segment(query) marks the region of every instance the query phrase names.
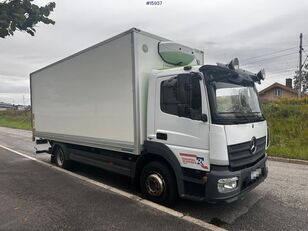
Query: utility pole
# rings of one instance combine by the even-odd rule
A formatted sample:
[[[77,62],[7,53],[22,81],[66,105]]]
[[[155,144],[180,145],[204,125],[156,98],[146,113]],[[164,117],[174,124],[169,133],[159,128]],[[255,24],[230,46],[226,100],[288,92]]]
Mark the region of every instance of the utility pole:
[[[300,34],[300,38],[299,53],[299,82],[298,97],[301,98],[301,94],[302,78],[302,49],[303,51],[302,44],[302,38],[303,36],[301,32]]]

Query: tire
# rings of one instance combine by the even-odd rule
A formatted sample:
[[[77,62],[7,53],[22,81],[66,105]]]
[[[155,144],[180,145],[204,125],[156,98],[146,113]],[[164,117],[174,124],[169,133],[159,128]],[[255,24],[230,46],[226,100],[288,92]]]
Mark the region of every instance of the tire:
[[[51,159],[53,162],[54,160],[55,165],[61,168],[66,169],[70,169],[71,165],[71,161],[68,160],[66,156],[65,149],[59,145],[57,145],[52,149],[54,149],[53,152]]]
[[[140,178],[140,186],[142,194],[144,197],[156,203],[170,205],[174,204],[177,198],[177,186],[175,177],[172,170],[165,163],[154,161],[147,164],[142,170]]]
[[[51,159],[50,160],[51,164],[55,164],[56,163],[56,159],[54,154],[51,154]]]

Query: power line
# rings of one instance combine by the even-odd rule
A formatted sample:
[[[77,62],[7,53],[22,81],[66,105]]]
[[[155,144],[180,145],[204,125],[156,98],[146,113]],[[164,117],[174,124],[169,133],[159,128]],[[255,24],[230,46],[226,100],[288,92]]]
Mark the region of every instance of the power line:
[[[297,54],[297,52],[294,52],[290,53],[277,56],[267,58],[258,60],[252,62],[244,63],[243,66],[244,66],[260,62],[272,59],[274,59],[287,56],[295,54]]]
[[[280,66],[291,65],[296,64],[296,66],[298,62],[298,58],[294,56],[292,57],[290,57],[286,60],[282,60],[276,59],[278,60],[273,59],[270,63],[271,65],[274,64],[279,64]],[[243,64],[243,66],[252,66],[255,64]],[[259,60],[262,61],[264,60]]]
[[[274,71],[274,73],[288,71],[295,71],[298,69],[296,67],[293,67],[289,68],[277,70],[275,72],[275,70],[271,72],[273,73]]]
[[[295,75],[295,71],[285,71],[287,72],[276,73],[272,73],[267,75],[268,77],[266,78],[273,76],[282,76],[280,77],[285,76],[291,76],[289,77],[293,76],[292,77]]]
[[[292,72],[294,72],[298,69],[294,68],[289,68],[291,69],[287,69],[274,72],[270,72],[270,74],[282,74]]]
[[[286,51],[295,49],[298,47],[291,47],[293,48],[282,49],[284,50],[279,50],[274,52],[268,53],[262,55],[251,57],[243,60],[245,61],[258,58],[271,55],[280,53]]]
[[[278,59],[278,62],[274,62],[274,61],[272,62],[268,65],[263,65],[268,69],[280,69],[286,67],[296,67],[298,66],[298,62],[297,61],[299,60],[293,59],[291,60],[284,61],[280,62]]]
[[[298,58],[295,56],[291,56],[293,57],[288,57],[288,59],[276,59],[275,61],[275,59],[270,62],[266,63],[271,65],[271,66],[275,65],[279,65],[281,68],[281,66],[290,65],[294,65],[294,64],[298,65]],[[252,63],[251,65],[253,65]]]

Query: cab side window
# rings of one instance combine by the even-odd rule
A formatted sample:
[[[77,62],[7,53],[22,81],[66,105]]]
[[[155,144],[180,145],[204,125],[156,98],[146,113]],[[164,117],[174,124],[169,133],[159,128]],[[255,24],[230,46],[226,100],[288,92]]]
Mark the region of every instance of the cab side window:
[[[192,85],[191,102],[190,107],[196,112],[194,113],[200,114],[202,113],[201,100],[201,93],[200,84],[200,80],[196,78],[192,78]]]
[[[161,85],[160,106],[162,111],[166,113],[182,117],[190,118],[191,119],[195,119],[199,118],[202,112],[201,101],[201,96],[200,79],[196,76],[190,75],[184,74],[186,75],[179,75],[168,80],[162,81]]]
[[[174,115],[178,115],[178,105],[180,102],[177,97],[177,90],[178,80],[175,78],[172,79],[163,81],[161,84],[161,89],[160,106],[162,111],[166,113]]]

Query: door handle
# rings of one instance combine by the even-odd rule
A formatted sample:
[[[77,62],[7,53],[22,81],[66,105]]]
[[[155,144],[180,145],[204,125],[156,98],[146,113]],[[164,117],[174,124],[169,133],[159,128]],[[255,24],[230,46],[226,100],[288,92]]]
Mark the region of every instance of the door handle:
[[[167,134],[165,133],[157,133],[156,136],[157,139],[166,140],[167,140]]]

